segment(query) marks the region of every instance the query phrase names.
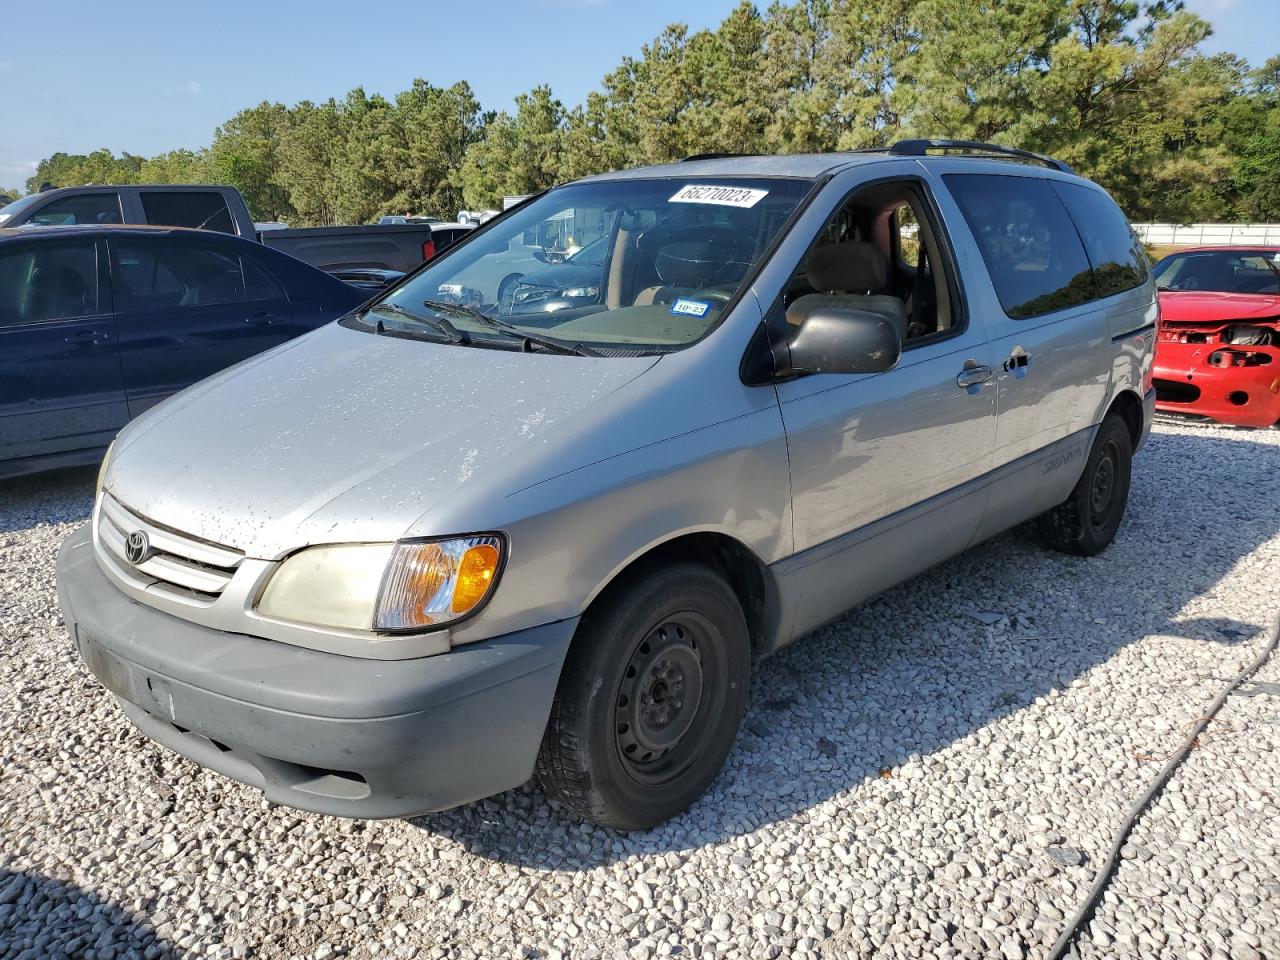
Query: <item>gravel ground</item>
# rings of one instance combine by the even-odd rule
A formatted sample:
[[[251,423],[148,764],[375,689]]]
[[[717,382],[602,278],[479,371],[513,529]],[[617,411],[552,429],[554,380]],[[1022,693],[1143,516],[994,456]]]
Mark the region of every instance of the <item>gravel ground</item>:
[[[52,563],[58,543],[90,509],[92,472],[0,485],[0,790],[0,958],[243,957],[744,957],[1043,957],[1086,890],[1123,815],[1210,700],[1262,648],[1280,577],[1280,434],[1161,424],[1138,464],[1129,514],[1115,547],[1093,561],[1046,553],[1015,531],[874,600],[758,668],[746,725],[720,781],[689,813],[646,835],[621,836],[568,821],[533,787],[418,821],[346,822],[269,807],[256,792],[198,768],[141,738],[72,655],[56,610]],[[1134,832],[1114,881],[1079,947],[1082,957],[1280,957],[1280,656],[1228,704]]]

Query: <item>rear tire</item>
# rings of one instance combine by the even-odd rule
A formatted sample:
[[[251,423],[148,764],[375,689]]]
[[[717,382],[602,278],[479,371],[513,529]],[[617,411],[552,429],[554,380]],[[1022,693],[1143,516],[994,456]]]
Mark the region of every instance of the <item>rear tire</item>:
[[[610,588],[584,616],[566,662],[538,759],[537,772],[544,789],[577,817],[623,831],[651,828],[688,808],[717,776],[736,737],[747,702],[750,661],[748,629],[739,602],[725,580],[706,567],[690,562],[641,569]]]
[[[1082,475],[1066,501],[1037,518],[1036,525],[1043,542],[1053,549],[1081,556],[1093,556],[1102,552],[1113,540],[1125,513],[1131,480],[1132,442],[1127,424],[1117,414],[1110,414],[1103,421],[1094,440]]]

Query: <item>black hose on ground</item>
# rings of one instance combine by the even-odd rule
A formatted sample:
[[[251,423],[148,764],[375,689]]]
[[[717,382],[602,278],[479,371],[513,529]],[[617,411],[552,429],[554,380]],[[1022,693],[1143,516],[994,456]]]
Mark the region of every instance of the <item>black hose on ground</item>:
[[[1129,811],[1116,833],[1108,854],[1086,896],[1047,956],[1046,960],[1063,960],[1081,932],[1089,923],[1119,863],[1120,852],[1142,814],[1163,789],[1174,772],[1190,753],[1198,739],[1223,706],[1228,697],[1263,666],[1275,650],[1280,639],[1280,613],[1276,613],[1271,624],[1269,638],[1257,658],[1233,679],[1214,700],[1204,715],[1200,717],[1188,731],[1182,744],[1169,758],[1151,785]]]

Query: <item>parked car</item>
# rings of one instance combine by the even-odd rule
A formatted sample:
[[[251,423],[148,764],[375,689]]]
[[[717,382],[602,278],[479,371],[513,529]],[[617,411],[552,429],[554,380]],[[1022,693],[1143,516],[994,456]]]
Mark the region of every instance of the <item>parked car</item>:
[[[355,268],[369,268],[408,272],[446,249],[473,229],[460,224],[420,224],[345,226],[277,230],[261,235],[263,243],[328,272],[346,271]]]
[[[409,224],[436,223],[440,222],[440,218],[436,217],[422,217],[398,215],[384,215],[379,218],[378,223],[382,225],[393,224]]]
[[[131,419],[182,388],[344,314],[370,295],[291,258],[242,239],[205,231],[134,227],[52,227],[45,229],[0,229],[0,478],[52,468],[98,462],[115,433]]]
[[[81,656],[142,732],[199,763],[262,789],[274,803],[358,818],[400,816],[457,805],[518,785],[534,772],[573,814],[620,829],[647,828],[687,808],[718,773],[744,714],[753,662],[869,597],[1001,531],[1034,518],[1048,545],[1087,557],[1110,544],[1125,512],[1132,460],[1149,431],[1156,295],[1144,255],[1108,194],[1056,161],[995,146],[955,157],[952,142],[906,141],[887,150],[818,156],[728,157],[629,170],[557,187],[484,227],[362,311],[196,387],[124,429],[102,471],[93,520],[65,541],[57,564],[62,613]],[[554,326],[495,315],[500,271],[482,288],[461,278],[553,217],[608,234],[611,254],[600,263],[601,302],[557,310]],[[918,249],[902,244],[904,221],[920,224]]]
[[[373,268],[407,272],[451,245],[472,229],[471,225],[441,222],[430,218],[400,218],[408,223],[298,228],[275,222],[255,223],[243,198],[234,187],[207,185],[127,185],[56,188],[28,196],[0,208],[0,227],[67,225],[142,224],[197,228],[255,239],[329,272],[354,268]]]
[[[592,304],[599,301],[603,293],[599,283],[603,266],[610,252],[610,237],[606,235],[598,238],[557,263],[540,264],[529,272],[508,283],[507,297],[499,297],[499,313],[520,314],[541,314],[552,317],[564,309]]]
[[[99,185],[57,188],[29,195],[0,208],[0,227],[129,224],[148,224],[198,228],[256,239],[259,231],[242,196],[234,187],[213,185],[151,185]]]
[[[1174,253],[1160,260],[1153,270],[1159,289],[1161,327],[1155,362],[1154,380],[1158,411],[1197,416],[1232,425],[1266,428],[1280,423],[1280,247],[1199,247]]]

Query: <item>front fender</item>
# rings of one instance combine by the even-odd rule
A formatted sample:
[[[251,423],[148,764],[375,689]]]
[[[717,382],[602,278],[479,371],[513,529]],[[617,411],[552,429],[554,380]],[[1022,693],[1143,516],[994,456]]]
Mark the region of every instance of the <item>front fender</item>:
[[[755,411],[634,450],[533,485],[506,498],[502,512],[509,522],[497,526],[508,536],[510,551],[501,581],[483,615],[458,627],[451,638],[457,644],[490,638],[519,627],[577,617],[620,572],[644,554],[677,537],[695,533],[718,532],[739,542],[767,564],[792,552],[789,473],[784,430],[776,403]]]

